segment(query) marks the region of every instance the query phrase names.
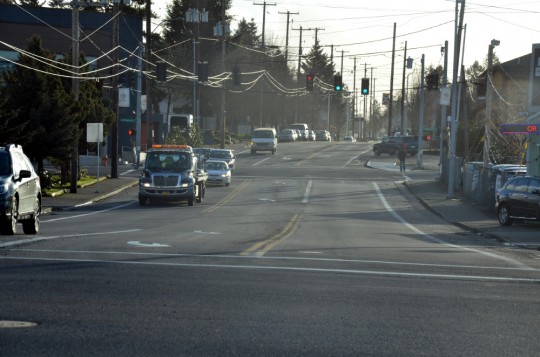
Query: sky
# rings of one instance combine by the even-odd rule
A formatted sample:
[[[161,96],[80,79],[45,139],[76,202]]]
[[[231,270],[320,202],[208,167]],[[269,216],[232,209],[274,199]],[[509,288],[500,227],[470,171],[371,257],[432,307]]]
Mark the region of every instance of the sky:
[[[263,24],[263,9],[266,9],[265,30],[265,43],[286,46],[287,10],[290,14],[289,37],[290,53],[296,55],[300,44],[300,27],[302,27],[302,47],[305,55],[313,45],[316,31],[319,42],[329,56],[333,45],[333,58],[337,72],[343,68],[344,81],[352,90],[354,69],[356,61],[356,88],[360,87],[360,80],[365,74],[373,79],[376,93],[388,92],[390,85],[394,23],[396,27],[394,82],[394,89],[401,88],[405,47],[407,45],[407,57],[413,58],[413,69],[406,69],[406,75],[412,73],[413,77],[420,73],[422,55],[425,55],[425,67],[444,65],[444,58],[441,49],[448,40],[449,74],[451,80],[455,41],[454,37],[456,13],[456,0],[379,0],[375,1],[357,0],[284,0],[266,1],[267,7],[262,6],[265,0],[232,0],[232,7],[228,13],[234,19],[231,25],[232,30],[236,29],[238,22],[244,18],[248,21],[253,20],[262,34]],[[489,45],[493,39],[499,40],[501,44],[493,49],[497,57],[503,62],[531,53],[532,44],[540,42],[540,0],[465,0],[464,24],[466,25],[463,58],[466,69],[476,61],[482,62],[486,59]],[[164,5],[156,5],[157,12]],[[289,64],[296,68],[297,61]]]

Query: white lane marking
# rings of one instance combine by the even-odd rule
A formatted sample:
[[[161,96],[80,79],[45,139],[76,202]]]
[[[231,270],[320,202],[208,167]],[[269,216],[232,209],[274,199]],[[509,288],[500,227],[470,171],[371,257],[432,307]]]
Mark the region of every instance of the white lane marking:
[[[444,241],[422,231],[409,223],[396,212],[393,209],[388,203],[385,198],[376,182],[372,182],[378,195],[386,210],[399,221],[412,231],[429,239],[433,241],[444,245],[450,247],[473,252],[504,261],[511,264],[522,267],[528,270],[532,270],[534,269],[514,259],[502,256],[492,253],[468,247],[455,245]]]
[[[216,232],[206,231],[197,230],[193,232],[199,234],[215,235],[219,235],[224,234],[220,232]]]
[[[303,203],[305,204],[308,203],[309,199],[309,197],[313,181],[311,180],[309,180],[304,195],[302,202]]]
[[[13,246],[41,241],[57,239],[62,238],[71,238],[76,237],[76,238],[88,236],[105,235],[112,234],[133,233],[131,232],[141,231],[141,229],[131,229],[129,230],[115,231],[103,232],[99,232],[85,233],[65,235],[50,236],[38,237],[27,239],[12,241],[0,244],[0,248],[12,247]]]
[[[64,220],[77,218],[87,216],[103,213],[113,210],[125,207],[133,204],[138,201],[132,201],[127,203],[102,210],[81,214],[70,216],[56,218],[45,220],[41,220],[41,223],[46,223],[59,221]]]
[[[270,159],[270,157],[266,157],[268,158],[265,158],[252,164],[252,166],[256,166]]]
[[[456,280],[492,281],[503,282],[540,283],[540,279],[503,277],[469,275],[447,274],[414,273],[394,272],[375,271],[367,270],[345,269],[312,268],[294,267],[267,266],[247,265],[211,264],[181,263],[152,262],[130,261],[114,261],[91,259],[46,258],[26,257],[16,257],[0,256],[0,260],[19,260],[42,261],[53,261],[83,263],[121,264],[126,265],[159,266],[185,267],[202,268],[233,269],[266,270],[296,271],[303,272],[314,272],[343,274],[343,273],[364,275],[398,277],[425,278],[432,278]],[[264,257],[258,257],[255,259],[261,259]]]
[[[172,247],[169,245],[157,243],[143,243],[139,241],[128,241],[127,244],[130,245],[138,247]]]
[[[271,202],[275,202],[275,200],[273,199],[263,198],[259,198],[258,201]]]
[[[299,253],[304,254],[323,254],[322,252],[316,251],[299,251]]]
[[[540,269],[528,268],[488,266],[464,265],[440,264],[391,261],[369,260],[331,258],[316,258],[277,256],[263,256],[256,258],[261,259],[280,261],[297,261],[320,262],[352,263],[359,264],[368,264],[391,265],[401,266],[428,267],[462,269],[493,270],[514,271],[540,271]],[[66,250],[46,249],[24,248],[13,248],[8,250],[23,252],[61,253],[80,254],[115,255],[138,256],[143,256],[181,258],[189,257],[194,258],[209,258],[244,259],[253,259],[253,256],[232,255],[222,254],[215,255],[211,254],[168,253],[156,252],[138,252],[110,251]]]

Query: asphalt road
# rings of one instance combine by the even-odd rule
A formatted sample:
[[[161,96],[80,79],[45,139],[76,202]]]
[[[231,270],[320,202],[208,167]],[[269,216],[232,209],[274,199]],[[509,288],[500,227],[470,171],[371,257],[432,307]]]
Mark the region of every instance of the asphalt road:
[[[204,202],[189,208],[185,203],[159,203],[143,207],[138,206],[136,187],[121,193],[106,201],[43,217],[40,240],[0,251],[0,305],[0,343],[2,355],[359,355],[415,355],[534,356],[538,354],[540,261],[450,225],[430,212],[396,186],[403,177],[397,173],[363,167],[372,152],[366,143],[281,143],[278,155],[238,153],[236,170],[231,187],[209,187]],[[407,173],[414,180],[425,172]],[[37,324],[18,328],[22,322]]]

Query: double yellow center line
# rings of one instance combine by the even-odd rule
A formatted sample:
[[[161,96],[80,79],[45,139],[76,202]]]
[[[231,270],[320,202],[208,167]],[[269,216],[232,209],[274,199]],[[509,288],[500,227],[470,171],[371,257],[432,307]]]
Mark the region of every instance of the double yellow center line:
[[[240,253],[242,256],[253,255],[258,256],[262,256],[272,249],[275,246],[290,236],[296,229],[303,216],[302,214],[295,214],[282,231],[266,240],[257,243]]]

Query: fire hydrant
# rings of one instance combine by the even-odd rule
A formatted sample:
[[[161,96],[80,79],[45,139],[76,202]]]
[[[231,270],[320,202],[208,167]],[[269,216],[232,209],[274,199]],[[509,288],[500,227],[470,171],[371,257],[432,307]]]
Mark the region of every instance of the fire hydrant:
[[[102,159],[103,165],[104,166],[108,166],[108,163],[109,159],[107,155],[105,155],[105,157],[104,155]]]

